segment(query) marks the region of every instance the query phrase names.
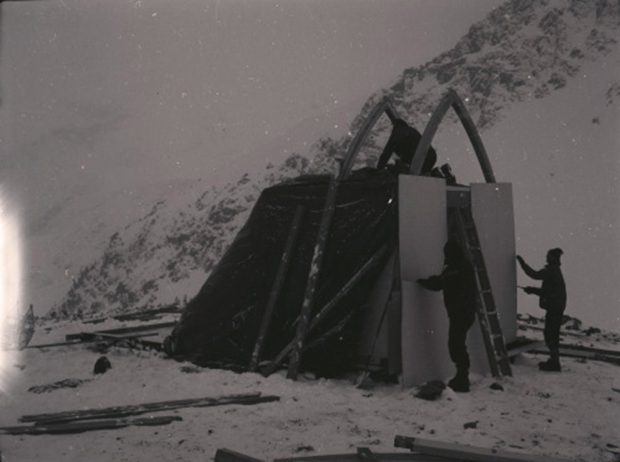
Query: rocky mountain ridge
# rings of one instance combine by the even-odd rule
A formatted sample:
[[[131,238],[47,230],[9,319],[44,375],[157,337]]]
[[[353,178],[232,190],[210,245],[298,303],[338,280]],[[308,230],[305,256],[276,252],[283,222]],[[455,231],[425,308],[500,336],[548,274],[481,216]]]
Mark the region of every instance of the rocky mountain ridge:
[[[73,279],[71,288],[64,298],[53,306],[49,316],[60,318],[94,316],[110,312],[134,311],[165,304],[180,303],[182,298],[194,296],[246,218],[263,188],[300,174],[335,171],[335,158],[343,156],[353,135],[358,131],[370,111],[387,95],[397,110],[413,126],[422,127],[446,90],[451,87],[460,94],[479,129],[487,130],[505,117],[512,104],[545,98],[578,77],[585,63],[608,59],[616,49],[620,15],[618,3],[613,1],[563,0],[513,0],[507,2],[477,24],[451,49],[424,65],[407,69],[387,88],[370,97],[351,125],[349,135],[336,140],[329,138],[320,139],[305,153],[291,155],[282,165],[244,176],[237,182],[220,189],[210,188],[205,191],[200,183],[182,197],[171,197],[154,204],[149,212],[112,235],[101,257],[81,269]],[[361,149],[356,166],[373,165],[391,129],[387,118],[381,118]],[[608,104],[615,104],[620,91],[618,83],[605,90]]]

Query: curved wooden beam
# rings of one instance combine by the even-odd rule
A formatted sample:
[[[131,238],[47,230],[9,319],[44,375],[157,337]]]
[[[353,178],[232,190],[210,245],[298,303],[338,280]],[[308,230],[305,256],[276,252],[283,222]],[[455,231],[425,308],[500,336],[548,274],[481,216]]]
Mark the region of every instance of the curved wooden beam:
[[[496,180],[490,162],[481,138],[465,106],[462,101],[454,90],[450,89],[443,97],[439,104],[432,115],[423,133],[420,141],[414,154],[410,169],[410,174],[419,175],[425,158],[434,136],[440,123],[451,106],[454,109],[460,120],[471,142],[480,165],[486,182],[495,184]]]
[[[399,116],[388,97],[384,97],[374,108],[367,117],[364,123],[349,146],[347,153],[342,163],[339,175],[340,180],[345,179],[349,174],[355,159],[360,149],[368,134],[381,115],[385,112],[390,119],[392,124]]]

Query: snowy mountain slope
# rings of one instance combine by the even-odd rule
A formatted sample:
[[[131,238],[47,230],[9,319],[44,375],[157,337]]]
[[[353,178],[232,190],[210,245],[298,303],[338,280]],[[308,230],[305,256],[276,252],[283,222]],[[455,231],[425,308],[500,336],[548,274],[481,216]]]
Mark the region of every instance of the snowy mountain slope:
[[[216,188],[222,193],[233,184],[227,184],[226,177],[243,178],[248,171],[257,171],[259,174],[250,174],[253,182],[260,181],[275,165],[279,165],[294,153],[308,154],[316,140],[328,135],[339,136],[347,130],[346,124],[359,112],[364,100],[341,105],[319,115],[310,115],[286,133],[279,134],[275,133],[265,142],[258,140],[252,153],[245,153],[251,162],[259,165],[258,169],[229,162],[223,175],[219,173],[217,167],[210,167],[207,172],[196,170],[196,175],[204,175],[204,178],[186,178],[172,169],[169,173],[170,178],[164,181],[153,181],[147,174],[134,179],[132,187],[113,187],[116,178],[107,178],[103,185],[95,179],[86,182],[89,187],[83,188],[79,182],[54,204],[24,203],[25,213],[24,231],[27,236],[26,297],[24,306],[33,303],[37,314],[43,314],[69,291],[82,268],[94,262],[105,250],[111,235],[150,212],[152,206],[161,201],[183,205],[190,200]],[[212,158],[219,156],[227,158],[227,151],[218,151],[217,146],[210,146],[203,156],[211,158],[206,164],[211,165]],[[174,207],[167,207],[168,213],[175,213]]]
[[[473,26],[454,48],[422,66],[405,70],[391,86],[370,97],[344,137],[319,139],[309,150],[308,160],[293,154],[282,166],[243,176],[238,183],[201,192],[199,186],[189,194],[165,198],[153,205],[150,211],[113,235],[101,257],[86,265],[74,278],[68,294],[52,308],[55,315],[68,316],[105,310],[131,310],[193,296],[244,220],[263,187],[304,171],[334,171],[333,157],[344,153],[348,144],[374,106],[385,96],[390,96],[398,111],[411,123],[421,129],[447,87],[457,89],[481,131],[499,180],[514,182],[518,244],[534,264],[550,240],[572,248],[580,248],[583,229],[570,235],[565,224],[574,213],[569,202],[556,206],[556,191],[568,191],[573,187],[583,227],[594,226],[592,214],[603,206],[596,198],[617,192],[617,140],[613,127],[618,119],[618,52],[619,8],[617,2],[512,0],[492,12],[486,19]],[[450,161],[460,180],[481,178],[460,126],[445,122],[434,140],[442,162]],[[381,118],[362,149],[357,165],[374,163],[391,128],[386,118]],[[596,272],[601,253],[586,250],[575,254],[583,264],[583,270]],[[610,214],[603,236],[613,241],[618,229],[618,214]],[[605,299],[581,299],[575,294],[576,307],[583,301],[609,304],[616,296],[612,286]],[[538,174],[531,192],[519,190],[519,179]],[[614,253],[602,259],[609,271],[617,268],[613,261]],[[595,163],[586,159],[583,151],[599,153]],[[580,280],[583,273],[577,272],[568,283]],[[573,178],[575,168],[580,176]]]
[[[61,304],[53,309],[53,316],[71,316],[94,315],[102,311],[119,311],[134,310],[160,304],[171,304],[197,291],[204,280],[206,272],[210,271],[247,217],[260,192],[264,187],[308,171],[310,164],[308,160],[300,156],[291,156],[280,168],[268,167],[266,175],[252,179],[246,174],[235,184],[231,184],[224,188],[211,188],[203,191],[196,182],[192,191],[185,194],[162,199],[155,203],[147,214],[127,225],[111,236],[100,258],[82,268],[72,282],[72,286]]]

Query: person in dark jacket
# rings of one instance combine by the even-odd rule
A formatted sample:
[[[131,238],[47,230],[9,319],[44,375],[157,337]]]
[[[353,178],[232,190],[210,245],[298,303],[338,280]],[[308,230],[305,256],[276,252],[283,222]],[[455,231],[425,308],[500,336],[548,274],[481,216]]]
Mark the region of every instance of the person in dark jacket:
[[[399,158],[396,162],[396,170],[402,173],[408,173],[410,168],[413,157],[422,135],[414,128],[410,126],[402,119],[396,119],[393,124],[393,129],[386,145],[377,163],[377,169],[381,169],[385,168],[392,154],[395,153]],[[423,164],[421,174],[428,175],[432,171],[437,159],[436,151],[430,146],[426,157]]]
[[[535,280],[542,280],[542,287],[525,287],[524,291],[529,294],[539,295],[539,306],[546,311],[545,320],[544,339],[550,353],[549,360],[539,363],[539,368],[544,371],[562,371],[559,359],[559,345],[560,329],[567,299],[565,284],[561,269],[560,258],[564,252],[559,248],[555,248],[548,251],[546,257],[547,265],[539,271],[532,269],[521,256],[517,255],[517,260],[526,275]]]
[[[417,280],[420,285],[426,289],[436,291],[443,291],[443,297],[449,320],[449,333],[448,344],[450,356],[456,368],[456,376],[449,381],[448,385],[455,391],[464,392],[469,391],[470,384],[469,379],[469,372],[470,362],[466,344],[467,333],[475,321],[476,291],[476,283],[474,270],[472,265],[465,255],[460,245],[455,240],[448,240],[444,247],[444,267],[441,274]]]

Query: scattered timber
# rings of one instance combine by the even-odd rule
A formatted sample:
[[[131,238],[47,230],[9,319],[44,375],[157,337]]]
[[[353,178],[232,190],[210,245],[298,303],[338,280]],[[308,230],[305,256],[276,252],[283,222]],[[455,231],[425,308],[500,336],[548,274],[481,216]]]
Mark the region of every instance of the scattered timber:
[[[575,345],[569,345],[561,344],[559,350],[560,356],[581,359],[601,361],[616,365],[620,365],[620,355],[618,352],[610,350],[602,350],[593,348],[583,347]],[[548,354],[548,349],[543,347],[531,350],[528,352],[535,354]]]
[[[26,415],[18,419],[22,422],[35,422],[36,425],[46,425],[79,420],[83,420],[107,418],[119,418],[153,412],[165,411],[182,408],[193,407],[206,407],[226,405],[250,405],[277,401],[281,398],[277,396],[269,395],[263,396],[259,393],[249,394],[233,395],[214,398],[209,397],[201,398],[147,403],[136,405],[119,406],[103,408],[68,411],[53,413],[30,415]]]
[[[175,421],[179,421],[183,419],[179,416],[151,416],[142,418],[132,419],[128,418],[96,420],[35,425],[28,425],[9,427],[0,427],[0,434],[17,435],[67,434],[70,433],[79,433],[88,431],[114,429],[123,428],[129,426],[146,426],[165,425]]]
[[[453,443],[449,443],[425,439],[403,436],[395,436],[394,446],[400,448],[404,448],[421,453],[446,458],[450,458],[474,462],[568,462],[568,460],[550,457],[545,455],[533,455],[523,454],[495,449],[483,448]]]

